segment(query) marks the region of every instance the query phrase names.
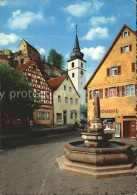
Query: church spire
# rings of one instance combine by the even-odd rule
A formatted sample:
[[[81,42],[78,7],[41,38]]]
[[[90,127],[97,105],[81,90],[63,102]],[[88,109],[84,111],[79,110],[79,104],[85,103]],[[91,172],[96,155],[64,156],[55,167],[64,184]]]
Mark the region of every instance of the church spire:
[[[77,34],[78,28],[77,29],[78,25],[77,24],[75,25],[76,31],[76,35],[75,40],[74,47],[73,51],[77,50],[80,51],[79,43]]]
[[[79,59],[83,60],[83,57],[84,55],[80,50],[79,42],[77,32],[78,30],[77,29],[78,25],[77,24],[75,25],[76,31],[76,35],[74,45],[73,51],[70,55],[71,60],[75,59]]]

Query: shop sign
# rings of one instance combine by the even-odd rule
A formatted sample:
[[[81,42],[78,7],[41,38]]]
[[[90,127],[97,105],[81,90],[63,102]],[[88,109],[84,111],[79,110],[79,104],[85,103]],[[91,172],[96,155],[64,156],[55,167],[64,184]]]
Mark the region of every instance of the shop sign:
[[[118,113],[118,109],[110,109],[108,110],[101,110],[101,113]]]

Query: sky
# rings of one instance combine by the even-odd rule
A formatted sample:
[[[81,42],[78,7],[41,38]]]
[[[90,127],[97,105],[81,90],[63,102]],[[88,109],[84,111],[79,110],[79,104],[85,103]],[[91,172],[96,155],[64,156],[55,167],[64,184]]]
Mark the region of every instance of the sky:
[[[78,24],[78,34],[79,42],[81,50],[84,54],[84,60],[87,60],[86,67],[86,80],[88,80],[91,76],[116,37],[123,25],[126,24],[135,31],[136,29],[136,5],[135,0],[0,0],[0,49],[5,49],[9,48],[13,52],[19,51],[19,45],[22,38],[24,39],[33,46],[43,55],[48,56],[50,49],[55,49],[59,53],[63,55],[65,62],[65,69],[67,69],[67,62],[70,58],[70,54],[73,50],[75,37],[75,25]]]

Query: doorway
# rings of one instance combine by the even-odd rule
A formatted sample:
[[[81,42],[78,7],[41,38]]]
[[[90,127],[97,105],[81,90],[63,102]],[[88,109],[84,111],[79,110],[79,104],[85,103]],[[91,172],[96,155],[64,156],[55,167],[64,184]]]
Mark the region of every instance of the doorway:
[[[67,124],[67,111],[65,109],[63,112],[63,124]]]
[[[124,133],[124,137],[129,137],[127,138],[132,137],[133,138],[134,137],[135,139],[136,135],[136,126],[135,121],[124,121],[123,124],[123,128],[124,132],[122,133]]]
[[[123,128],[124,132],[122,133],[124,133],[124,137],[130,137],[130,122],[128,121],[124,121]]]

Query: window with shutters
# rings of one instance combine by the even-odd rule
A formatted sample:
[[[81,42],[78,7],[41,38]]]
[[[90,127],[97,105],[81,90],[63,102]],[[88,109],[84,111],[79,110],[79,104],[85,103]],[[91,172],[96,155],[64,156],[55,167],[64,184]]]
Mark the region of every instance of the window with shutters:
[[[117,75],[117,66],[113,67],[111,67],[110,70],[110,76],[114,76]]]
[[[134,84],[128,84],[130,85],[126,85],[126,96],[133,96],[134,94]]]
[[[94,90],[93,91],[93,99],[95,96],[99,96],[99,91],[100,90],[96,89]]]
[[[112,97],[117,97],[117,88],[115,87],[110,87],[109,90],[109,95],[110,99]]]
[[[130,48],[129,50],[129,45],[125,45],[127,46],[123,46],[123,53],[125,53],[129,52]]]

